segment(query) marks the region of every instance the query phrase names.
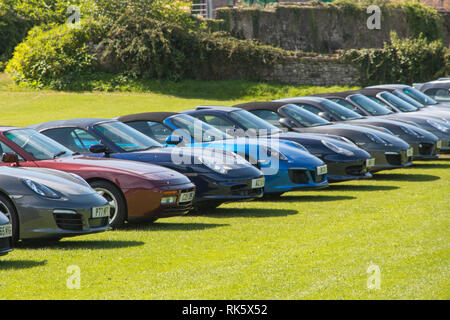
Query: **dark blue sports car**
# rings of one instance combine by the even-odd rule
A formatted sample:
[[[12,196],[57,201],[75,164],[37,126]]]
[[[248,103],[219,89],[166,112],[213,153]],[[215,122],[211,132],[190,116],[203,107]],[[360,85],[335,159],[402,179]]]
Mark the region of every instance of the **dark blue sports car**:
[[[328,168],[328,181],[333,182],[351,180],[372,177],[367,169],[371,162],[371,158],[370,154],[350,142],[342,141],[341,137],[322,134],[314,134],[291,132],[284,131],[274,126],[268,122],[243,109],[230,107],[219,107],[201,106],[196,109],[182,112],[190,115],[213,126],[222,131],[234,136],[238,136],[244,133],[248,135],[266,134],[272,139],[280,139],[297,142],[303,146],[312,154],[319,158],[327,164]]]
[[[214,208],[224,202],[248,200],[263,196],[264,178],[262,172],[235,154],[223,151],[219,154],[205,154],[201,148],[168,148],[134,129],[116,120],[106,119],[72,119],[74,120],[55,121],[32,126],[30,128],[37,130],[75,152],[97,157],[113,158],[151,163],[167,167],[184,174],[196,185],[196,207]]]
[[[194,147],[202,147],[206,149],[225,150],[237,153],[262,170],[266,178],[265,193],[276,195],[295,190],[322,188],[328,186],[327,167],[322,160],[312,155],[302,146],[296,142],[277,139],[270,140],[265,137],[233,137],[208,124],[186,114],[167,112],[151,112],[121,117],[117,118],[147,135],[167,144],[179,144]]]

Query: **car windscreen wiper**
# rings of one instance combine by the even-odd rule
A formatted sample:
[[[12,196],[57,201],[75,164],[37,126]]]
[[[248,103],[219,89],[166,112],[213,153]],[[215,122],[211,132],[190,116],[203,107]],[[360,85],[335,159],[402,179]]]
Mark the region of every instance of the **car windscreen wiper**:
[[[61,151],[61,152],[54,154],[53,159],[55,159],[67,153],[65,152],[67,151]]]

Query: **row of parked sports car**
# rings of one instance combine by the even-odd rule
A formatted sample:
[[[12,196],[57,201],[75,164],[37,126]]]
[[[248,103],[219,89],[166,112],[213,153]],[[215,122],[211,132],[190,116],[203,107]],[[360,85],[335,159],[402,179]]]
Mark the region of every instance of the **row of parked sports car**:
[[[0,254],[7,254],[18,240],[43,239],[55,239],[104,231],[113,228],[120,228],[126,221],[139,220],[154,221],[160,218],[183,215],[193,210],[210,210],[225,202],[250,200],[264,196],[276,197],[288,191],[323,188],[334,182],[369,178],[377,171],[410,166],[415,159],[436,159],[441,151],[450,151],[450,105],[438,103],[414,88],[403,85],[384,85],[359,90],[266,102],[252,102],[231,107],[203,106],[179,113],[167,112],[154,112],[124,116],[113,119],[78,119],[48,122],[24,128],[0,126]]]

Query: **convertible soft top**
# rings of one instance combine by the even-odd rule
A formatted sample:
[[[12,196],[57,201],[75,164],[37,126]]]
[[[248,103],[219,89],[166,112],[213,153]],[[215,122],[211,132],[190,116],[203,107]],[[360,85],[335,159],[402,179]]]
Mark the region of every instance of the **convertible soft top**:
[[[285,102],[270,101],[268,102],[252,102],[241,104],[235,105],[232,107],[237,108],[241,108],[247,110],[269,109],[276,111],[277,110],[281,107],[287,104],[289,104]]]
[[[80,119],[60,120],[59,120],[47,122],[35,125],[28,126],[28,128],[30,128],[39,131],[43,129],[59,128],[68,127],[87,127],[98,123],[111,121],[111,119],[95,118],[84,118]]]
[[[141,113],[122,116],[115,118],[118,120],[122,122],[129,122],[142,120],[145,121],[150,121],[161,122],[165,120],[167,118],[174,115],[179,114],[175,112],[148,112],[146,113]]]

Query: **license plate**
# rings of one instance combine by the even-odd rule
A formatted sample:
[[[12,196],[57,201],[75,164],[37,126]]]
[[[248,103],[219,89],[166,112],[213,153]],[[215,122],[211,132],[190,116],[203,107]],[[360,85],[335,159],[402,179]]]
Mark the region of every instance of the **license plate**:
[[[4,225],[0,226],[0,238],[7,238],[12,236],[12,225],[10,224],[6,225]]]
[[[317,175],[323,175],[327,173],[327,165],[325,165],[317,167]]]
[[[439,140],[437,143],[437,148],[440,149],[442,148],[442,141]]]
[[[109,206],[106,206],[102,207],[94,207],[92,210],[92,218],[97,218],[110,217],[110,208]]]
[[[192,192],[181,193],[180,197],[180,201],[179,201],[180,203],[189,202],[193,200],[194,199],[195,191],[190,191]]]
[[[409,157],[413,156],[413,148],[411,148],[407,150],[407,157]]]
[[[370,158],[372,159],[367,159],[366,162],[366,167],[374,167],[375,165],[375,158]]]
[[[265,178],[263,177],[264,178],[253,179],[252,182],[252,189],[259,188],[263,188],[265,185]]]

